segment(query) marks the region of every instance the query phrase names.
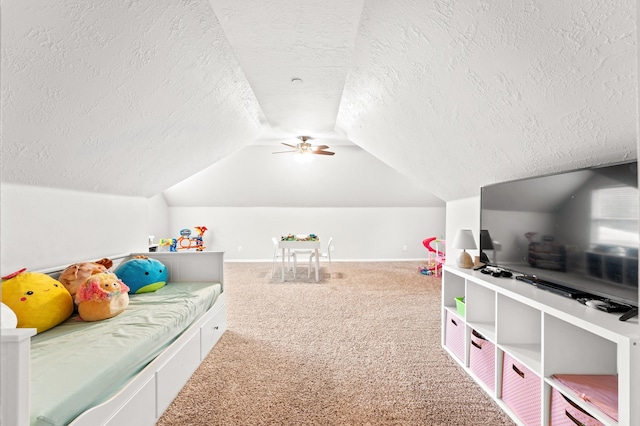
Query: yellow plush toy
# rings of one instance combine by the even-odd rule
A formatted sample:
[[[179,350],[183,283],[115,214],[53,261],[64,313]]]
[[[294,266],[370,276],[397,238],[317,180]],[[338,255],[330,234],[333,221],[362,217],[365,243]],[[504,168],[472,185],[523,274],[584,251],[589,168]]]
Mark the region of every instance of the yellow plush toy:
[[[85,321],[97,321],[113,317],[121,313],[129,305],[128,287],[113,273],[106,272],[92,275],[78,288],[75,299],[80,317]]]
[[[69,293],[60,282],[45,274],[33,272],[23,272],[7,280],[2,282],[2,302],[14,312],[18,320],[17,328],[36,328],[38,334],[59,324],[71,316],[73,312],[73,301]]]

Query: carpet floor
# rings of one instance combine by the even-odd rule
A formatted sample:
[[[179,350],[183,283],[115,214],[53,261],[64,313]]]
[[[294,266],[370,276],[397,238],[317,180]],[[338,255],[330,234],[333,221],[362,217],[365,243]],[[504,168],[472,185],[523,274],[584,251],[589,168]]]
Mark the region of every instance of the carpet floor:
[[[327,264],[322,264],[320,281],[307,280],[307,267],[299,267],[296,281],[280,282],[279,269],[272,279],[270,263],[225,263],[225,286],[228,308],[228,329],[158,422],[159,426],[178,425],[507,425],[514,424],[491,399],[450,357],[440,346],[440,278],[419,274],[417,262],[352,262],[339,263],[333,262],[334,276],[330,278]]]

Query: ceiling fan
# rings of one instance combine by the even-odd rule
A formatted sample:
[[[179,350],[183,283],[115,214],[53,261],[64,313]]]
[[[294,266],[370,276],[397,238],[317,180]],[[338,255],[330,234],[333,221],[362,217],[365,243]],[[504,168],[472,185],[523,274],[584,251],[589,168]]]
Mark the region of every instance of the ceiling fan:
[[[330,147],[326,145],[322,145],[314,146],[307,141],[313,138],[306,136],[299,136],[298,138],[302,142],[295,145],[288,144],[283,142],[282,144],[288,147],[292,148],[292,150],[284,151],[273,152],[273,154],[284,153],[293,153],[305,155],[309,154],[324,155],[335,155],[335,152],[325,151]]]

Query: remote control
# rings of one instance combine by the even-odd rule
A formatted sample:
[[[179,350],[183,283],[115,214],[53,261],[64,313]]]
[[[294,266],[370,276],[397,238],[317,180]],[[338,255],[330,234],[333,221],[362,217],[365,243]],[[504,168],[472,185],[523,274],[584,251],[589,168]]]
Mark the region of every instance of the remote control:
[[[635,308],[630,310],[624,314],[618,319],[621,321],[625,321],[638,315],[638,308]]]

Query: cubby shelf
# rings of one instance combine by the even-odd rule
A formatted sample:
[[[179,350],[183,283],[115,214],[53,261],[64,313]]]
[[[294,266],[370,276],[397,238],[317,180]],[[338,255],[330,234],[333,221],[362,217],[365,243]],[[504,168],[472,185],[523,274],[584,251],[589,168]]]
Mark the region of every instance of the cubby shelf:
[[[618,321],[619,314],[609,314],[583,305],[574,300],[525,284],[512,278],[494,277],[471,270],[446,265],[444,269],[442,287],[442,344],[452,356],[513,419],[519,425],[535,424],[550,425],[551,392],[554,388],[605,425],[625,425],[640,426],[640,352],[640,325],[637,317],[625,322]],[[618,375],[618,422],[613,419],[553,378],[553,374]],[[526,417],[518,407],[512,407],[502,393],[503,361],[506,357],[523,366],[520,370],[514,366],[514,371],[529,379],[533,377],[534,393],[540,392],[538,407],[534,407],[534,417]],[[495,346],[495,390],[488,386],[470,366],[471,335],[474,330]],[[464,333],[459,329],[449,331],[464,335],[464,343],[447,337],[447,317],[456,317],[456,326],[464,327]],[[465,303],[464,316],[456,308],[455,297],[464,297]]]

